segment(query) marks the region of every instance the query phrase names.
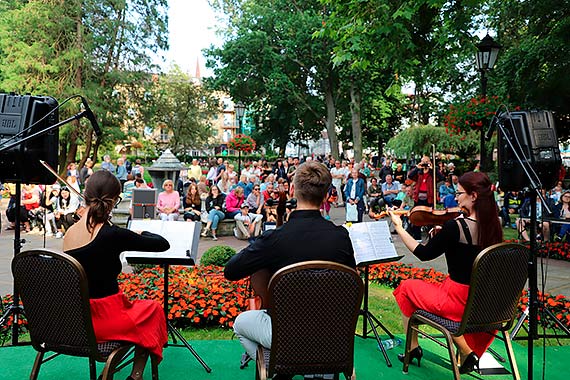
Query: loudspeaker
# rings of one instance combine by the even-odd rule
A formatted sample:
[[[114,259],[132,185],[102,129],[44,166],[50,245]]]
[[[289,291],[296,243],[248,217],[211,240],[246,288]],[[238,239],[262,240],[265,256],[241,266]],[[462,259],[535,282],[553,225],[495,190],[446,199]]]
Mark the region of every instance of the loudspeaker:
[[[511,142],[523,160],[533,168],[542,184],[544,189],[551,189],[556,183],[561,165],[561,157],[552,113],[548,111],[519,111],[508,114],[504,113],[499,116],[499,121],[503,124],[507,137],[499,132],[498,144],[499,162],[498,168],[499,174],[499,186],[503,191],[520,190],[531,185],[521,165],[509,145],[507,139]]]
[[[45,96],[39,96],[7,94],[0,94],[0,147],[19,141],[26,137],[43,130],[59,122],[59,117],[57,108],[58,104],[54,98]],[[22,143],[0,154],[0,181],[7,182],[21,181],[23,183],[46,184],[54,183],[56,179],[38,160],[45,160],[52,168],[57,168],[58,162],[59,132],[55,130]]]
[[[156,215],[156,207],[157,193],[156,189],[144,188],[135,188],[132,193],[132,197],[133,219],[154,219]]]

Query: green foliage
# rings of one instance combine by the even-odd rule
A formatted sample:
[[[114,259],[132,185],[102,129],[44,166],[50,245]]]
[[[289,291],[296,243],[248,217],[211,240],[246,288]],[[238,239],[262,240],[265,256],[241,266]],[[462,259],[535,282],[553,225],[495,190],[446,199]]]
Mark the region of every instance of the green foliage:
[[[432,126],[413,126],[404,130],[388,141],[386,148],[392,150],[394,155],[398,157],[411,157],[415,155],[431,155],[432,149],[432,144],[435,144],[437,152],[454,154],[460,157],[465,158],[469,157],[473,152],[477,151],[479,142],[479,135],[474,131],[470,131],[461,136],[456,135],[450,136],[447,133],[445,128]]]
[[[213,265],[214,266],[225,266],[231,257],[237,253],[232,247],[226,246],[214,246],[205,251],[202,256],[199,263],[203,266]]]
[[[182,153],[191,148],[201,148],[212,135],[212,117],[221,111],[218,99],[212,96],[210,91],[192,82],[191,78],[175,66],[168,74],[159,76],[158,83],[153,86],[149,94],[150,99],[149,103],[152,108],[151,117],[152,124],[159,128],[168,128],[172,135],[167,144],[174,154]],[[166,148],[166,144],[162,147],[160,138],[155,142],[155,146]]]

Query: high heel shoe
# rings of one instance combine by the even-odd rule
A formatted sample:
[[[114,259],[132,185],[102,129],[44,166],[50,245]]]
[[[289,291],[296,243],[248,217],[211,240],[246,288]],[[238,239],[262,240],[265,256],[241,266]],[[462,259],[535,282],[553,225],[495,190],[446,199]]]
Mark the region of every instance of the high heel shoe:
[[[418,367],[420,367],[420,363],[423,356],[423,351],[421,347],[417,345],[417,347],[410,351],[409,354],[410,358],[409,361],[410,365],[412,363],[414,358],[416,358],[417,359]],[[400,362],[404,362],[405,356],[405,354],[398,354],[398,359]]]
[[[477,368],[478,370],[479,366],[479,357],[473,352],[471,352],[465,359],[461,365],[459,369],[460,374],[465,374],[471,372]]]

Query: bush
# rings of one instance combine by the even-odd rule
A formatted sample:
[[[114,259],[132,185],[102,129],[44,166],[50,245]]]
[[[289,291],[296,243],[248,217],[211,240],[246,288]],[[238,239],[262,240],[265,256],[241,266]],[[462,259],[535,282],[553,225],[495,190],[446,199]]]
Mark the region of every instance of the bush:
[[[200,263],[201,265],[206,266],[210,265],[217,266],[225,266],[229,260],[236,252],[234,249],[228,246],[214,246],[205,251],[201,258]]]

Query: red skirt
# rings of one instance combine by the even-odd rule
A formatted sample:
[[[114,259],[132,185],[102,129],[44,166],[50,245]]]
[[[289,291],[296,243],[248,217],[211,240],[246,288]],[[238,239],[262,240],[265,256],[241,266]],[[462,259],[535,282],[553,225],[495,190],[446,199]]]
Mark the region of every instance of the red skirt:
[[[137,300],[132,302],[120,291],[119,293],[103,298],[90,300],[91,311],[95,335],[98,343],[108,341],[124,341],[133,343],[148,350],[162,361],[162,352],[168,338],[164,313],[160,304],[151,300]]]
[[[402,312],[405,316],[410,317],[415,310],[421,309],[437,315],[457,322],[461,321],[467,300],[469,291],[469,285],[461,284],[452,280],[449,277],[441,283],[428,283],[422,280],[417,279],[403,280],[393,293],[395,298]],[[494,340],[494,335],[487,333],[468,333],[463,336],[470,347],[480,358]]]

